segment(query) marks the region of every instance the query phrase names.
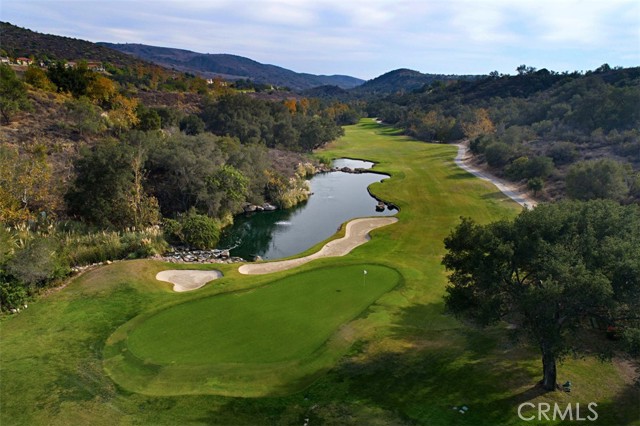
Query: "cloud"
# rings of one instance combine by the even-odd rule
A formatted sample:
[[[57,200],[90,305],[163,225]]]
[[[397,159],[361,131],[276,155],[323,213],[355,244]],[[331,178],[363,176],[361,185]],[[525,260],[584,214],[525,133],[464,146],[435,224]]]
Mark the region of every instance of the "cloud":
[[[612,65],[636,65],[640,57],[640,4],[630,0],[340,0],[2,0],[3,19],[35,30],[97,41],[134,42],[181,48],[210,53],[232,53],[302,71],[328,74],[337,72],[375,78],[374,73],[406,66],[425,72],[486,72],[496,68],[503,72],[512,72],[521,62],[549,68],[557,64],[573,69],[584,69],[593,62],[608,62]]]

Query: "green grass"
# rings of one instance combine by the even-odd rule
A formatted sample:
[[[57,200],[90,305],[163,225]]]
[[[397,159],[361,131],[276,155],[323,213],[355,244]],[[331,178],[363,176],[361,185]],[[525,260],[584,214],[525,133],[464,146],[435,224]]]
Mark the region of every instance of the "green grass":
[[[358,315],[379,297],[399,283],[399,274],[389,268],[371,265],[358,265],[315,270],[286,278],[254,290],[205,298],[176,306],[152,316],[133,330],[127,340],[127,347],[138,357],[148,362],[160,364],[181,363],[199,364],[208,363],[269,363],[309,356],[333,334],[339,326]],[[364,280],[363,270],[368,270],[368,282]]]
[[[9,425],[218,424],[222,425],[303,424],[306,417],[313,424],[523,425],[516,412],[520,402],[598,403],[598,425],[640,424],[639,393],[619,366],[590,357],[570,359],[559,365],[559,381],[572,380],[573,393],[539,394],[534,386],[542,371],[537,349],[511,342],[502,327],[476,331],[445,314],[442,298],[447,279],[440,262],[444,249],[442,240],[464,215],[483,223],[515,215],[520,209],[495,189],[454,166],[455,147],[416,142],[397,134],[396,130],[367,121],[346,128],[346,136],[320,154],[326,157],[365,158],[376,162],[375,170],[391,174],[391,178],[371,186],[372,193],[399,206],[399,223],[373,231],[373,239],[344,257],[314,261],[297,269],[268,276],[241,276],[234,265],[220,265],[225,277],[193,293],[172,293],[170,285],[153,280],[159,270],[176,267],[151,261],[118,262],[83,275],[62,290],[31,304],[28,310],[0,322],[0,424]],[[359,299],[367,310],[360,316],[357,310],[307,358],[300,354],[313,348],[311,343],[298,353],[300,358],[269,363],[274,369],[264,370],[267,363],[243,364],[242,371],[224,362],[201,365],[183,363],[173,365],[146,363],[126,349],[128,332],[171,311],[200,303],[223,303],[225,297],[241,297],[321,271],[367,264],[384,264],[399,272],[403,283],[371,302]],[[124,379],[117,386],[103,370],[105,366]],[[451,406],[469,405],[469,414],[459,415]],[[126,362],[115,361],[117,356],[130,357]],[[169,388],[177,397],[160,393]],[[144,386],[145,394],[130,391]],[[195,320],[183,325],[186,332]],[[567,424],[559,421],[544,424]]]
[[[400,275],[393,269],[383,266],[367,264],[352,265],[317,269],[287,277],[251,290],[227,293],[186,302],[158,312],[146,318],[126,324],[116,333],[107,347],[105,364],[115,380],[129,390],[152,394],[201,393],[217,393],[249,395],[259,395],[264,392],[275,368],[288,369],[295,373],[295,380],[287,373],[291,386],[284,386],[280,392],[290,393],[308,384],[306,377],[314,378],[317,370],[335,361],[336,350],[328,350],[327,346],[344,350],[344,345],[326,345],[332,337],[339,334],[339,328],[366,311],[374,301],[400,283]],[[156,386],[157,382],[171,376],[172,386]],[[229,378],[222,383],[216,376],[222,372]],[[204,377],[204,371],[212,371],[212,377]]]

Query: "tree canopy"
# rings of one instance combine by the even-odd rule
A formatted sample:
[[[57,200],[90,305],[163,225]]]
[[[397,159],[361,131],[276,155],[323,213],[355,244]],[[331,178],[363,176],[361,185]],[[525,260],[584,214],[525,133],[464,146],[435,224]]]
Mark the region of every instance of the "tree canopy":
[[[442,262],[451,273],[445,299],[449,310],[480,325],[488,325],[503,320],[516,325],[516,330],[537,345],[542,352],[543,368],[542,386],[550,391],[556,388],[556,361],[569,352],[587,349],[606,352],[612,349],[600,332],[594,332],[590,325],[595,322],[604,327],[619,327],[625,337],[626,349],[638,352],[637,336],[640,324],[640,208],[636,205],[623,206],[611,201],[597,200],[586,202],[570,201],[541,205],[530,211],[524,211],[513,221],[501,221],[481,226],[466,217],[445,240],[446,254]],[[582,333],[596,333],[587,339]]]

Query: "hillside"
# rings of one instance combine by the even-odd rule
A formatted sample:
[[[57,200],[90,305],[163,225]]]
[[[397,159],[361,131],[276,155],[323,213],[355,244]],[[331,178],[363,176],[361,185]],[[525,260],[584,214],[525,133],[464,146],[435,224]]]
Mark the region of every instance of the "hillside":
[[[465,76],[433,74],[424,74],[420,72],[408,69],[396,69],[366,82],[351,91],[355,94],[364,95],[382,95],[391,94],[399,92],[409,92],[421,89],[437,81],[475,80],[478,76]]]
[[[332,99],[336,98],[337,99],[348,98],[350,92],[335,85],[324,85],[302,91],[300,95],[313,98]]]
[[[405,129],[406,134],[425,141],[452,142],[468,139],[476,159],[497,175],[529,187],[543,199],[574,198],[613,198],[623,202],[631,202],[640,198],[640,136],[637,130],[640,126],[640,68],[612,68],[606,64],[593,71],[567,73],[530,69],[515,75],[493,75],[471,81],[461,81],[445,85],[434,85],[422,90],[394,94],[369,104],[369,113]],[[395,77],[409,82],[416,73],[404,71]],[[602,172],[602,186],[593,176]],[[378,79],[392,79],[394,72]],[[596,183],[586,185],[587,177]],[[364,90],[370,81],[357,90]],[[610,188],[603,192],[600,187]]]
[[[84,40],[48,34],[43,34],[27,29],[18,27],[6,22],[0,22],[0,48],[8,55],[13,57],[26,56],[33,56],[40,59],[61,60],[75,60],[80,59],[93,60],[110,63],[117,67],[130,66],[143,62],[138,59],[109,48]]]
[[[240,56],[227,54],[206,54],[180,49],[151,46],[140,44],[124,44],[100,43],[98,44],[163,66],[175,68],[181,71],[199,74],[209,77],[220,76],[226,79],[250,79],[258,83],[271,84],[296,90],[302,90],[324,85],[333,85],[346,89],[358,86],[363,80],[348,76],[336,75],[329,76],[298,73],[278,66],[260,63],[251,59]]]

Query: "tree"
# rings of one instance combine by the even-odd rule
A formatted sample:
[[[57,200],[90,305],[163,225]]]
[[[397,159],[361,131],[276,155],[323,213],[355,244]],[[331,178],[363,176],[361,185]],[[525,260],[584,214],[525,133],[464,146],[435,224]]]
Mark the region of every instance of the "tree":
[[[128,98],[116,93],[110,102],[112,110],[109,112],[108,117],[111,124],[115,129],[117,133],[121,133],[122,131],[127,130],[137,125],[140,121],[136,113],[136,110],[138,106],[138,98]]]
[[[8,65],[0,64],[0,113],[4,122],[9,123],[14,114],[19,111],[28,109],[30,104],[27,98],[27,92],[24,83],[18,79],[14,71]]]
[[[494,142],[485,147],[485,157],[488,163],[492,167],[502,167],[508,163],[513,154],[513,150],[507,145],[501,142]]]
[[[469,119],[462,121],[461,125],[465,136],[470,139],[474,139],[482,135],[487,135],[495,132],[495,126],[490,118],[487,110],[483,108],[480,108],[475,110]]]
[[[566,184],[567,194],[572,198],[581,200],[600,199],[611,199],[621,201],[628,195],[629,188],[626,182],[626,172],[622,164],[612,159],[602,158],[604,159],[584,161],[577,163],[570,167],[566,177]]]
[[[36,66],[29,66],[25,73],[25,82],[31,85],[36,88],[47,91],[56,91],[56,87],[51,81],[48,77],[45,71],[40,68]]]
[[[175,126],[177,126],[181,118],[181,112],[177,109],[169,107],[158,107],[151,110],[156,112],[160,118],[161,122],[161,128],[166,129]]]
[[[605,351],[612,348],[605,338],[580,337],[579,329],[587,328],[592,318],[605,325],[625,326],[628,336],[636,335],[640,325],[640,208],[636,205],[623,206],[611,201],[598,200],[587,202],[568,201],[538,206],[532,210],[525,210],[514,220],[481,225],[465,217],[444,241],[447,252],[442,262],[451,273],[445,298],[447,309],[484,327],[504,320],[516,326],[516,333],[523,335],[539,347],[542,354],[543,376],[541,383],[545,390],[555,390],[557,377],[556,362],[571,351]]]
[[[535,156],[529,160],[526,166],[526,170],[525,177],[530,179],[533,178],[545,178],[549,176],[552,172],[554,168],[554,164],[552,159],[548,157],[544,156]]]
[[[220,227],[217,221],[205,215],[200,215],[192,211],[187,216],[182,223],[182,229],[183,241],[190,246],[197,249],[208,249],[215,248],[218,242],[220,234]]]
[[[83,96],[77,99],[72,99],[66,102],[65,105],[68,111],[69,118],[74,121],[77,129],[81,135],[90,134],[97,134],[107,129],[107,122],[100,107],[94,104],[86,97]]]
[[[516,70],[518,73],[518,75],[525,75],[532,74],[536,72],[536,68],[534,67],[528,66],[524,64],[518,66]]]
[[[570,142],[559,142],[552,145],[549,149],[548,154],[553,160],[556,165],[562,165],[571,163],[576,160],[578,156],[578,152],[576,148],[576,145]]]
[[[133,216],[133,224],[137,229],[150,225],[154,225],[158,223],[160,219],[159,208],[158,202],[156,198],[147,194],[144,185],[147,176],[147,172],[144,168],[144,164],[148,157],[148,146],[154,142],[147,139],[146,135],[139,132],[132,132],[129,136],[129,143],[132,148],[132,153],[129,162],[133,178],[131,183],[131,187],[128,193],[129,208]]]
[[[542,178],[538,177],[533,177],[527,181],[527,185],[528,189],[532,190],[534,194],[534,196],[538,194],[538,192],[542,190],[544,186],[544,182]]]
[[[142,167],[147,152],[140,146],[134,147],[127,143],[115,141],[105,141],[85,151],[75,163],[76,177],[73,184],[65,196],[70,213],[88,222],[99,226],[120,229],[133,226],[139,227],[154,224],[158,217],[156,200],[145,192],[142,186],[146,174]]]
[[[191,136],[200,134],[200,133],[204,132],[205,128],[205,124],[202,119],[197,116],[192,114],[187,116],[180,120],[179,125],[180,130],[186,134]]]
[[[53,177],[51,167],[47,160],[46,152],[43,146],[39,145],[34,147],[31,152],[19,153],[18,149],[7,146],[0,145],[0,222],[6,225],[35,220],[39,213],[51,214],[58,206],[58,201],[56,187]]]
[[[88,69],[87,64],[80,62],[77,66],[72,67],[62,62],[58,62],[47,70],[47,75],[52,83],[62,92],[70,92],[74,97],[78,97],[87,95],[87,90],[91,82],[96,78],[97,74]]]
[[[208,181],[211,191],[221,193],[220,207],[218,214],[231,213],[237,213],[241,211],[241,207],[247,197],[248,191],[249,180],[241,171],[230,165],[225,164],[211,176],[209,177]]]
[[[59,247],[59,243],[51,237],[47,238],[39,237],[28,242],[25,247],[17,251],[7,264],[7,271],[16,278],[20,282],[30,286],[44,285],[47,281],[65,276],[67,272],[68,268],[65,262],[61,259]]]
[[[97,104],[102,105],[106,105],[114,99],[117,93],[116,86],[112,80],[100,75],[98,75],[88,81],[86,89],[86,96]]]
[[[139,104],[137,112],[137,115],[139,119],[139,122],[136,127],[140,130],[144,131],[148,131],[159,130],[162,125],[162,120],[160,116],[156,110],[147,108],[143,104]]]
[[[157,197],[163,214],[169,217],[186,212],[194,208],[200,213],[204,213],[210,216],[217,216],[220,208],[223,193],[210,184],[211,179],[224,163],[226,159],[220,145],[220,138],[205,132],[196,136],[188,136],[180,134],[171,137],[166,142],[151,152],[148,164],[149,172],[149,181],[153,194]]]

